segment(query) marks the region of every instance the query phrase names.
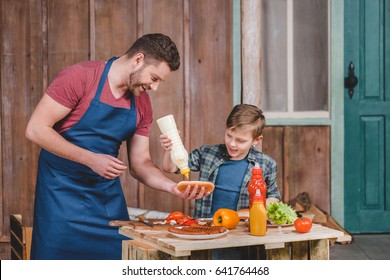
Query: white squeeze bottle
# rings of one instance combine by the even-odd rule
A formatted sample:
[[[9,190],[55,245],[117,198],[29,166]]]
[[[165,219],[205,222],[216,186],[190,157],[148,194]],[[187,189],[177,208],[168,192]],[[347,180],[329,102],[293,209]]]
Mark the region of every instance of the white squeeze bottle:
[[[157,120],[157,122],[161,132],[166,135],[171,139],[172,143],[172,149],[170,155],[172,162],[180,169],[180,173],[186,176],[187,180],[189,178],[189,174],[190,170],[188,166],[188,153],[184,147],[177,128],[173,115],[168,115]]]

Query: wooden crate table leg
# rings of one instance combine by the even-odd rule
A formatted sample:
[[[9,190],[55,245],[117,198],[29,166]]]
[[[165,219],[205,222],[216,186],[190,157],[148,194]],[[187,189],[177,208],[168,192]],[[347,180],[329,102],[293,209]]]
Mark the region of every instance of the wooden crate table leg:
[[[175,257],[176,256],[167,255],[170,257],[167,259],[172,260],[189,260],[189,256]]]
[[[264,245],[256,245],[254,246],[246,246],[241,248],[241,259],[244,260],[266,260],[267,258],[265,247]]]
[[[171,260],[169,259],[175,260],[179,260],[188,259],[188,256],[182,257],[175,257],[163,252],[156,249],[150,246],[135,240],[123,240],[122,243],[122,260]]]
[[[129,253],[129,241],[127,240],[123,240],[122,243],[122,257],[121,255],[122,260],[130,260]]]
[[[159,253],[157,249],[134,240],[126,240],[122,241],[122,260],[153,260],[160,259]]]
[[[191,260],[211,260],[212,258],[212,251],[210,250],[201,250],[197,251],[192,251],[191,254]]]
[[[294,242],[286,244],[285,248],[277,249],[273,249],[267,250],[267,259],[272,260],[278,259],[281,260],[290,260],[288,259],[297,260],[329,260],[329,239],[323,239],[321,240],[315,240],[298,242]]]
[[[303,241],[301,242],[292,242],[291,249],[291,259],[294,260],[308,260],[309,258],[309,242],[307,241]]]
[[[266,250],[267,258],[267,260],[290,260],[291,258],[291,253],[290,243],[285,243],[285,248],[271,249]]]
[[[329,260],[329,240],[327,239],[322,239],[320,240],[313,240],[309,241],[310,253],[310,259],[313,260]]]

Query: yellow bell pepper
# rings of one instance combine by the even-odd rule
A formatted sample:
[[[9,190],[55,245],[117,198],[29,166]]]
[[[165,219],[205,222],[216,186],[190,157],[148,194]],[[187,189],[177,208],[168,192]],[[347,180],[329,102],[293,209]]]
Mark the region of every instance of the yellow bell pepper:
[[[238,214],[236,211],[230,209],[224,208],[222,208],[217,210],[213,216],[213,224],[216,226],[224,226],[229,229],[233,229],[236,228],[237,224],[239,223],[239,219]]]

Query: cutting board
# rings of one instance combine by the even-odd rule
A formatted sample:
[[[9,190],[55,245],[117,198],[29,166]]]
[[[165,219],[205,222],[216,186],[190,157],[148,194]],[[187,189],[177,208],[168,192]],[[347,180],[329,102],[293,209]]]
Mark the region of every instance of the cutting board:
[[[149,221],[153,224],[153,227],[147,225],[139,221],[111,221],[110,224],[111,226],[115,226],[119,227],[124,226],[130,227],[134,229],[138,229],[143,230],[141,229],[154,230],[158,230],[156,231],[163,230],[167,230],[167,228],[172,225],[170,223],[166,223],[164,224],[165,219],[146,219]],[[199,221],[203,224],[211,224],[211,220],[207,219],[202,219]],[[181,226],[179,225],[173,225],[176,226]]]
[[[148,219],[153,225],[153,227],[147,225],[139,221],[110,221],[110,226],[115,226],[119,227],[123,226],[130,227],[136,229],[158,230],[162,230],[167,228],[171,225],[169,223],[167,224],[159,224],[162,223],[166,220],[162,219]]]

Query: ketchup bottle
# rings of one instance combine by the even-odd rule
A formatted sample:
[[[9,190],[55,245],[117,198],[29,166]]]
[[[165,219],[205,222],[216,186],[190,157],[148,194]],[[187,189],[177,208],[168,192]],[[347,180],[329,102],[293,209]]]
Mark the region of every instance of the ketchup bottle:
[[[255,163],[255,165],[252,170],[252,174],[251,179],[248,185],[249,201],[249,210],[251,207],[253,202],[253,198],[256,193],[256,189],[260,190],[264,205],[265,208],[266,204],[266,193],[267,191],[266,184],[262,175],[262,169],[260,168],[258,163]]]

